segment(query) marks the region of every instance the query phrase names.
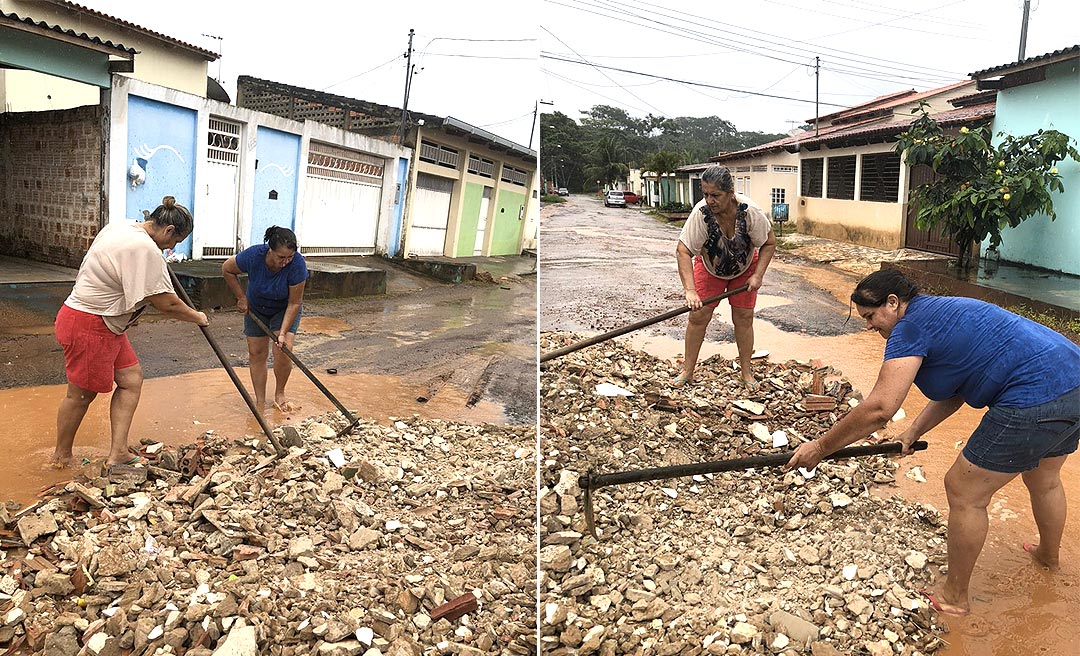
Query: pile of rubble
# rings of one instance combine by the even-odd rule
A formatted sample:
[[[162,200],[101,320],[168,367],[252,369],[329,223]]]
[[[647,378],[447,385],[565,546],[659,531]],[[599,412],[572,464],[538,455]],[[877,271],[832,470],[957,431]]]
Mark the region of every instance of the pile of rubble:
[[[869,492],[872,487],[893,481],[899,464],[881,456],[821,463],[814,472],[759,469],[606,487],[592,491],[598,538],[587,532],[580,476],[783,452],[819,435],[862,399],[838,373],[817,362],[755,362],[756,390],[746,390],[734,363],[715,358],[699,365],[693,384],[673,390],[674,365],[608,341],[545,363],[541,370],[540,534],[541,652],[547,656],[563,654],[772,654],[825,656],[856,653],[913,656],[941,648],[943,628],[918,592],[945,569],[945,529],[935,508]],[[575,342],[575,334],[541,333],[541,353]]]
[[[288,454],[275,460],[262,438],[228,444],[210,437],[197,464],[189,451],[91,480],[73,480],[19,513],[7,506],[0,514],[0,529],[8,536],[0,554],[0,648],[32,654],[108,656],[118,654],[293,654],[417,656],[421,654],[532,654],[536,646],[535,428],[477,426],[411,418],[386,426],[364,421],[340,439],[341,415],[329,415],[280,429]],[[142,452],[160,456],[163,451],[153,444]]]

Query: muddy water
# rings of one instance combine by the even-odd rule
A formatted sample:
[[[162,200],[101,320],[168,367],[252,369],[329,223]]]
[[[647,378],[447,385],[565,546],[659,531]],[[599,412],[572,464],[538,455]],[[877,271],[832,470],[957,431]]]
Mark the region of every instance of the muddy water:
[[[136,446],[141,438],[151,438],[171,445],[188,444],[207,431],[230,438],[264,434],[224,370],[217,369],[146,380],[128,441]],[[45,464],[55,445],[56,410],[67,386],[55,385],[0,390],[0,415],[9,419],[4,441],[7,456],[0,462],[0,501],[12,499],[24,504],[33,501],[41,488],[71,478],[79,471],[52,469]],[[419,416],[471,423],[507,423],[501,405],[484,400],[470,408],[465,405],[469,392],[451,384],[444,385],[426,404],[415,400],[429,390],[424,381],[381,375],[351,374],[332,375],[316,370],[315,375],[345,407],[361,418],[371,418],[386,423],[393,417]],[[109,437],[108,395],[100,395],[93,403],[75,439],[76,469],[89,474],[98,470],[107,453]],[[287,390],[291,401],[301,403],[301,411],[286,414],[271,408],[266,414],[269,425],[297,424],[306,417],[337,411],[335,407],[301,371],[294,369]],[[246,368],[236,371],[250,390]],[[269,386],[272,394],[274,382],[271,372]]]
[[[948,618],[944,620],[950,631],[944,636],[950,646],[939,652],[942,656],[981,656],[989,654],[1077,654],[1074,620],[1080,604],[1080,503],[1080,457],[1074,456],[1062,472],[1067,497],[1074,501],[1063,539],[1060,571],[1052,574],[1034,565],[1022,548],[1024,542],[1037,542],[1037,534],[1025,488],[1018,477],[995,496],[989,508],[990,530],[971,583],[973,614],[966,618]],[[873,388],[885,343],[876,333],[864,333],[834,337],[807,337],[782,331],[762,320],[755,321],[756,348],[770,351],[770,361],[819,359],[838,369],[865,395]],[[895,489],[882,488],[880,493],[900,495],[948,511],[942,479],[983,414],[965,405],[960,411],[926,435],[930,448],[902,460]],[[661,330],[641,331],[627,341],[635,347],[672,362],[683,353],[683,343],[664,334]],[[914,387],[902,406],[908,417],[882,432],[885,437],[900,433],[928,402]],[[734,343],[705,343],[701,358],[716,354],[731,360],[738,356]],[[927,481],[919,484],[905,475],[918,465]],[[781,303],[785,300],[759,296],[759,309]],[[723,303],[716,316],[730,322],[730,312]]]

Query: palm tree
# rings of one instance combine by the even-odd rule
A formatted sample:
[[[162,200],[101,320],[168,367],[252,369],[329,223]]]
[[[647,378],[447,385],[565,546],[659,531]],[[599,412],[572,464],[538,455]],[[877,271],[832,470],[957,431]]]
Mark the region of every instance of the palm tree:
[[[623,179],[629,172],[629,168],[622,158],[621,146],[615,135],[609,134],[598,137],[587,155],[589,163],[584,170],[585,175],[590,179],[599,180],[601,185],[607,185]]]
[[[646,159],[645,166],[646,170],[651,171],[656,173],[658,177],[658,185],[660,192],[660,203],[662,207],[665,203],[663,191],[662,177],[667,174],[672,173],[683,163],[683,155],[677,152],[669,150],[660,150],[655,152]]]

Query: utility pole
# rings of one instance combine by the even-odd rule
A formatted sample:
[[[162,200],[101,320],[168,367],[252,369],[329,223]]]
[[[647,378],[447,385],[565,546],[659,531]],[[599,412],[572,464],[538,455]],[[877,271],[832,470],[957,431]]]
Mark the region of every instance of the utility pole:
[[[819,136],[819,116],[820,118],[819,101],[820,73],[820,57],[816,55],[815,60],[815,137]]]
[[[1020,39],[1018,61],[1021,61],[1025,59],[1026,49],[1026,44],[1028,28],[1030,7],[1030,0],[1024,0],[1023,7],[1023,14]]]
[[[404,55],[407,61],[404,97],[401,118],[400,136],[399,145],[404,145],[405,141],[407,121],[407,109],[411,87],[412,71],[411,57],[413,50],[412,44],[415,31],[411,28],[409,31],[408,49]]]
[[[202,36],[208,38],[217,40],[218,44],[217,60],[218,62],[218,74],[216,80],[220,86],[222,82],[221,71],[221,58],[223,37],[204,33]]]
[[[530,132],[529,148],[532,149],[533,140],[536,130],[536,125],[539,112],[539,107],[541,104],[546,105],[554,105],[554,103],[549,101],[545,101],[538,99],[535,104],[534,109],[534,113],[531,131]]]

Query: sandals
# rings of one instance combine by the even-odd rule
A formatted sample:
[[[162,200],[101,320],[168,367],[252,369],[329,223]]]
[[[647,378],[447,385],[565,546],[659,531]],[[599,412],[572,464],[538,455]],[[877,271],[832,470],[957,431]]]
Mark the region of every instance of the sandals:
[[[671,387],[676,388],[681,388],[686,386],[693,382],[692,377],[688,377],[680,375],[675,377],[670,384]]]

